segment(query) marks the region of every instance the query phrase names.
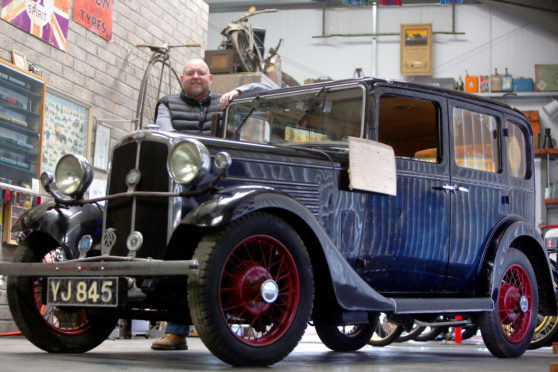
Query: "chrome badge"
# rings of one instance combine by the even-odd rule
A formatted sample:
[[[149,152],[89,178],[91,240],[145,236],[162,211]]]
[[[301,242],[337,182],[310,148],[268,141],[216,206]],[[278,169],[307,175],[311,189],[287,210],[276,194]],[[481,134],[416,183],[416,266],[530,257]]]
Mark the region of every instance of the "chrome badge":
[[[106,229],[103,235],[102,242],[102,255],[109,255],[111,250],[115,243],[117,238],[116,236],[115,229],[111,228],[107,228],[109,229]]]

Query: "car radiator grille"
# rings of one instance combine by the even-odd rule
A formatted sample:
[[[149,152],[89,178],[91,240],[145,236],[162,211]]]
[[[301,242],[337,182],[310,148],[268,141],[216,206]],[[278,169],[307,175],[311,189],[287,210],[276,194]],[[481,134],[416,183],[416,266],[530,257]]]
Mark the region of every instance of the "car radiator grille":
[[[133,213],[134,199],[130,196],[107,201],[105,227],[115,229],[117,240],[111,252],[112,255],[127,255],[126,240],[132,230],[140,231],[143,236],[143,245],[137,253],[137,257],[146,257],[159,258],[164,254],[167,241],[169,213],[169,199],[160,197],[139,197],[135,199],[135,213]],[[166,168],[168,145],[164,143],[149,141],[139,141],[126,144],[114,149],[108,192],[112,194],[126,192],[128,188],[125,182],[125,178],[128,171],[137,167],[141,173],[141,178],[135,190],[140,191],[170,191],[169,177]]]

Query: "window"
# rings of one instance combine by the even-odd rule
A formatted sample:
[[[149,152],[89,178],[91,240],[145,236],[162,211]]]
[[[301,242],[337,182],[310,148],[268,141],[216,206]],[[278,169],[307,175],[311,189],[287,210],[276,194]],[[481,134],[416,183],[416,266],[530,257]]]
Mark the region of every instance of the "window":
[[[524,133],[519,126],[509,121],[506,121],[506,128],[508,133],[507,140],[507,164],[508,174],[513,177],[522,178],[526,178],[527,174],[527,170],[526,163],[527,165],[526,150],[526,142]]]
[[[390,95],[382,95],[380,99],[378,140],[393,147],[396,156],[405,157],[428,162],[441,162],[441,157],[438,124],[439,111],[434,102],[415,98]]]
[[[496,117],[460,108],[453,108],[454,149],[455,159],[457,166],[497,173],[500,168],[498,152],[498,126]]]
[[[305,143],[315,145],[333,143],[346,143],[348,136],[361,137],[363,124],[364,108],[364,89],[360,86],[338,88],[336,87],[302,92],[296,95],[273,95],[231,105],[229,109],[226,136],[244,141],[263,143],[286,144],[293,143],[300,144]]]

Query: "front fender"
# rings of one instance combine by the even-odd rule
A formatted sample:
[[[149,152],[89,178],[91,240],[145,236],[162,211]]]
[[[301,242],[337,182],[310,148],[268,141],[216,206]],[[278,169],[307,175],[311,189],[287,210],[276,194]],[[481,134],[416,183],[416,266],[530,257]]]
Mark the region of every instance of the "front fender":
[[[257,186],[242,186],[225,189],[216,194],[214,198],[202,204],[185,216],[182,223],[202,227],[216,227],[224,225],[254,211],[269,209],[280,210],[296,216],[301,219],[318,239],[323,254],[327,262],[336,298],[339,304],[343,309],[351,311],[382,311],[387,312],[394,311],[395,307],[394,301],[381,295],[374,290],[358,275],[341,254],[321,225],[307,208],[289,195],[273,188]]]
[[[77,248],[77,244],[80,238],[84,235],[91,235],[95,244],[100,243],[102,232],[102,224],[103,208],[97,203],[72,206],[62,206],[52,201],[48,201],[22,214],[12,228],[13,232],[23,232],[26,236],[38,232],[44,233],[52,237],[64,250],[68,259],[78,258],[79,254]]]

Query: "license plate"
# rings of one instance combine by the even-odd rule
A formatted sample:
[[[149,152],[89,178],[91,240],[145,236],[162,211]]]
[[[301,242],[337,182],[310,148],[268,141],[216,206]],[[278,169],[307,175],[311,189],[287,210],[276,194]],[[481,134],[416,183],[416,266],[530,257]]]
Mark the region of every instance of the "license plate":
[[[114,307],[118,305],[118,278],[114,277],[102,278],[92,277],[49,277],[47,284],[47,304],[51,305],[68,306],[86,306],[95,307],[99,306],[110,307]]]

